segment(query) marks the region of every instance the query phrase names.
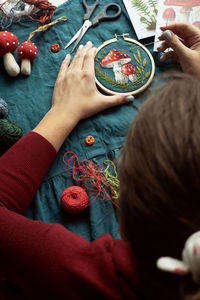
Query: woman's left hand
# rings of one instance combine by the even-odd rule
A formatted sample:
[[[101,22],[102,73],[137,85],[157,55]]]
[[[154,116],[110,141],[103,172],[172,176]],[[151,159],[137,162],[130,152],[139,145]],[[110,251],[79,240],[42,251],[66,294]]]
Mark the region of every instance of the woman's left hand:
[[[60,108],[62,112],[65,111],[67,115],[72,114],[77,121],[82,119],[87,118],[103,110],[112,106],[119,105],[127,102],[133,100],[132,96],[127,98],[123,95],[106,96],[100,93],[97,89],[95,82],[94,60],[96,53],[96,48],[92,48],[92,44],[93,43],[89,42],[83,47],[80,46],[72,62],[70,63],[71,58],[70,55],[66,57],[62,63],[55,85],[52,101],[52,107]]]

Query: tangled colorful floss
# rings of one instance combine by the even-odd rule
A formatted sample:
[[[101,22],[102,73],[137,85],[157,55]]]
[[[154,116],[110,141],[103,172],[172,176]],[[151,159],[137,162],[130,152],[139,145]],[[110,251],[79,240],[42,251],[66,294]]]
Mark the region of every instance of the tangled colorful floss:
[[[66,189],[65,189],[61,196],[61,205],[64,210],[72,214],[78,214],[83,212],[88,206],[89,197],[84,189],[78,186],[72,186]]]
[[[77,155],[73,152],[66,152],[63,157],[63,161],[66,165],[66,170],[67,168],[68,173],[72,175],[73,179],[79,182],[82,182],[84,189],[88,191],[89,197],[94,199],[87,204],[89,205],[95,201],[97,197],[102,200],[108,199],[116,206],[118,207],[118,205],[109,194],[107,190],[108,188],[111,192],[111,195],[114,194],[114,190],[116,187],[112,184],[113,178],[108,180],[107,179],[104,172],[103,167],[98,164],[94,163],[93,161],[83,160],[80,163]],[[67,161],[66,158],[67,156],[70,156]],[[107,172],[108,174],[108,167]]]

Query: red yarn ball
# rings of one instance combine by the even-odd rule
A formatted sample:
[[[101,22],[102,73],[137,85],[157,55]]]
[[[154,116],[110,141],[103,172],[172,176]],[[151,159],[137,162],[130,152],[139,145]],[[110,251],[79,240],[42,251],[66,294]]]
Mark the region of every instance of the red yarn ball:
[[[78,186],[72,186],[66,189],[65,189],[61,196],[61,204],[63,209],[68,212],[72,214],[78,214],[82,212],[87,208],[88,204],[89,198],[85,190],[82,188]]]

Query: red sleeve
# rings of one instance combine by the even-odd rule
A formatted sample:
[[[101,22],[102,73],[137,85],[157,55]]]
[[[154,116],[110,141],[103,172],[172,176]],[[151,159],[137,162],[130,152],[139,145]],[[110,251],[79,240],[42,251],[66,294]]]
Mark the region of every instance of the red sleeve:
[[[0,265],[0,269],[3,275],[11,282],[25,291],[27,299],[95,299],[122,299],[126,295],[128,299],[136,299],[132,286],[136,286],[136,280],[134,268],[135,262],[128,245],[120,240],[114,241],[111,236],[105,235],[93,242],[89,242],[84,238],[69,231],[61,225],[30,220],[20,214],[26,210],[56,154],[55,149],[42,137],[35,133],[29,133],[11,148],[0,160]]]
[[[52,145],[44,138],[40,135],[34,132],[30,132],[23,137],[8,150],[0,159],[0,205],[6,207],[10,210],[23,214],[25,213],[37,191],[43,179],[56,156],[56,151]]]

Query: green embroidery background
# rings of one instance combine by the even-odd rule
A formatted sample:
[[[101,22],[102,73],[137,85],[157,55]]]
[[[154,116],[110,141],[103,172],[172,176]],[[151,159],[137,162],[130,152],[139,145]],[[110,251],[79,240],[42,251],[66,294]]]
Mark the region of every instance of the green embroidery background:
[[[151,75],[152,69],[152,63],[149,56],[144,49],[137,45],[133,43],[125,41],[123,38],[118,38],[118,40],[106,46],[99,50],[95,58],[95,71],[97,80],[106,88],[115,92],[123,93],[132,92],[137,90],[143,86],[149,79]],[[122,52],[126,53],[131,56],[132,60],[127,64],[132,64],[136,69],[137,82],[131,82],[130,80],[125,84],[121,84],[115,80],[115,76],[112,68],[105,68],[100,66],[101,61],[112,49],[116,49]]]

